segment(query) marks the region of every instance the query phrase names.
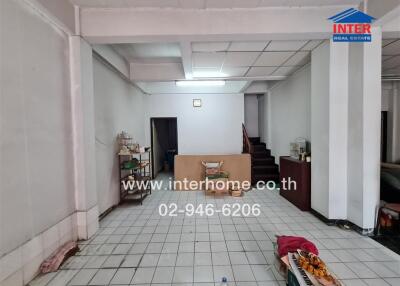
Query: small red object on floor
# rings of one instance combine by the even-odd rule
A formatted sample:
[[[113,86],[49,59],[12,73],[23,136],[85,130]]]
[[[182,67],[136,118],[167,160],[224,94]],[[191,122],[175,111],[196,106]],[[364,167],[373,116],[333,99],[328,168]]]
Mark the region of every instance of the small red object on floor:
[[[289,236],[278,236],[277,240],[278,248],[278,253],[279,257],[282,257],[288,254],[288,252],[295,252],[299,249],[304,251],[314,253],[312,254],[318,255],[319,253],[317,248],[314,244],[303,237]]]
[[[58,269],[64,261],[75,254],[79,249],[76,242],[72,241],[66,243],[55,251],[54,253],[41,264],[40,269],[41,273],[47,273],[57,271]]]

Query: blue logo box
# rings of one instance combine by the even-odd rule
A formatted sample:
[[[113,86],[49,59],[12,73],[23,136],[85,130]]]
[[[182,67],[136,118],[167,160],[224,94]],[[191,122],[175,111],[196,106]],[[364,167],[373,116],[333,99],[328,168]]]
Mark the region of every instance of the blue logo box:
[[[372,37],[371,36],[370,34],[333,34],[333,42],[371,42]]]

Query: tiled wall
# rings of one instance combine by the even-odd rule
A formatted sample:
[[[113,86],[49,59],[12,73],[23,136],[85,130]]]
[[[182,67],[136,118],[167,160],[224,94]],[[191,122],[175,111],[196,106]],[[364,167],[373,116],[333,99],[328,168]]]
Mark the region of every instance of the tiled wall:
[[[84,235],[86,239],[95,233],[98,227],[98,212],[97,205],[87,212],[75,212],[47,230],[41,233],[14,250],[0,258],[0,285],[4,286],[8,285],[19,286],[25,285],[37,275],[39,270],[40,264],[56,250],[65,243],[72,240],[82,239]]]

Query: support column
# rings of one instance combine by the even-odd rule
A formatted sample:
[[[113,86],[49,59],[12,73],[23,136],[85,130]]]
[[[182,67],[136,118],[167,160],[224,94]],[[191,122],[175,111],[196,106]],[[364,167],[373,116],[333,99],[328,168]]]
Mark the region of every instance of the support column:
[[[95,138],[94,108],[93,73],[92,50],[91,46],[78,36],[70,36],[70,43],[71,88],[73,119],[72,117],[74,153],[75,198],[77,215],[77,225],[78,239],[88,239],[95,233],[99,226],[98,221],[99,212],[97,205],[96,180]]]
[[[349,57],[349,95],[348,163],[348,220],[354,223],[363,229],[369,231],[374,228],[376,211],[379,202],[380,172],[380,147],[381,101],[381,27],[372,27],[372,42],[368,43],[351,43]]]
[[[347,43],[335,43],[327,41],[312,52],[311,85],[311,137],[312,159],[312,196],[311,203],[313,209],[329,219],[346,219],[347,215],[347,136],[348,110],[348,69],[349,47]]]
[[[325,43],[312,52],[312,95],[311,99],[312,121],[311,133],[312,137],[312,208],[329,219],[346,219],[368,232],[374,227],[376,210],[379,202],[380,160],[381,89],[381,32],[380,27],[373,27],[372,32],[372,42],[362,43]]]

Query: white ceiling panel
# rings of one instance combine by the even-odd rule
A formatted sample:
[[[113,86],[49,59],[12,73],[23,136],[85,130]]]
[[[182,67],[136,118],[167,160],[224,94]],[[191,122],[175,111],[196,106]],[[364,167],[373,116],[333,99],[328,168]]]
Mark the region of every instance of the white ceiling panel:
[[[179,0],[70,0],[71,3],[85,7],[102,7],[106,8],[125,7],[139,7],[137,8],[146,7],[169,8],[176,8],[181,6]]]
[[[192,60],[193,58],[193,65],[194,67],[215,68],[220,68],[222,65],[224,61],[225,57],[225,53],[193,53]]]
[[[258,7],[260,0],[232,0],[233,4],[232,5],[233,8],[254,8]]]
[[[383,63],[383,69],[387,69],[394,68],[398,66],[400,66],[400,55],[398,56],[393,57],[388,60],[384,62]]]
[[[226,67],[224,66],[221,71],[225,76],[234,77],[240,77],[244,76],[247,71],[250,68],[248,67]]]
[[[250,77],[257,76],[268,76],[272,74],[277,68],[278,67],[253,67],[248,71],[249,72],[245,75]]]
[[[316,7],[323,6],[344,5],[358,5],[363,1],[361,0],[260,0],[259,6],[268,7],[286,6],[303,7],[308,7],[312,6]]]
[[[229,47],[228,51],[263,51],[269,42],[232,42],[230,46]]]
[[[256,62],[254,66],[279,66],[283,64],[288,58],[294,54],[294,52],[263,52]]]
[[[233,2],[232,0],[206,0],[206,8],[232,8]]]
[[[400,40],[397,40],[383,47],[382,52],[383,55],[400,55]]]
[[[382,73],[382,74],[387,75],[400,75],[400,65],[399,67],[385,70]]]
[[[180,7],[186,9],[204,9],[205,7],[205,0],[189,0],[191,1],[185,0],[179,0]]]
[[[266,51],[296,51],[298,50],[308,42],[306,41],[271,41],[268,46],[267,45]]]
[[[195,42],[193,43],[192,44],[192,50],[195,52],[212,52],[223,51],[227,51],[230,43],[228,42]]]
[[[124,4],[129,7],[151,7],[168,8],[172,7],[174,8],[179,7],[179,3],[180,4],[178,0],[123,0],[123,2],[127,4]],[[106,0],[106,2],[115,2],[115,0]]]
[[[322,6],[345,5],[358,5],[363,1],[361,0],[285,0],[285,4],[289,6],[313,6],[317,7]]]
[[[300,67],[294,66],[296,67],[280,67],[271,75],[278,76],[288,76],[297,70]]]
[[[259,55],[261,53],[259,52],[226,52],[226,57],[224,62],[224,66],[251,66]]]
[[[259,7],[269,7],[286,6],[284,5],[286,1],[287,0],[260,0],[259,4]]]
[[[394,56],[388,56],[382,55],[382,61],[385,61],[393,57]]]
[[[220,68],[193,68],[192,73],[194,78],[212,78],[217,77],[215,78],[225,77],[226,75],[222,73]]]
[[[84,7],[128,7],[139,8],[143,7],[156,8],[175,8],[200,9],[209,8],[214,9],[225,8],[246,8],[269,7],[289,7],[293,6],[298,7],[308,7],[315,6],[313,7],[340,5],[348,5],[357,6],[362,0],[70,0],[71,3]]]
[[[310,52],[304,51],[299,51],[285,62],[283,65],[286,66],[297,66],[306,64],[310,59]]]
[[[395,39],[382,39],[382,46],[385,46],[397,40]]]
[[[309,41],[306,45],[301,48],[301,50],[308,51],[310,51],[314,49],[319,45],[321,44],[322,40],[312,40],[310,41]]]

